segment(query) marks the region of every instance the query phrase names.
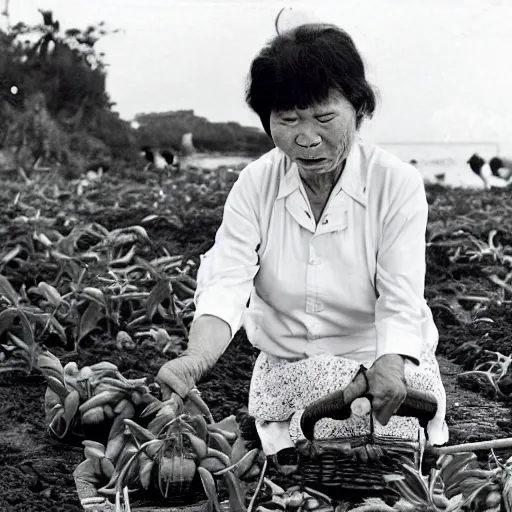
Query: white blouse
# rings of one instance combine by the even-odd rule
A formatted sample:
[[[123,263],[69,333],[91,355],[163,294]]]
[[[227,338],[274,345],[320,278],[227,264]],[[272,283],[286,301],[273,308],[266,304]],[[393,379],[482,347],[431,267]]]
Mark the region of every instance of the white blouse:
[[[247,166],[240,174],[227,199],[222,223],[216,235],[214,246],[201,258],[196,295],[196,317],[207,314],[221,318],[230,325],[232,336],[243,324],[252,345],[274,356],[294,360],[325,352],[368,363],[385,354],[399,353],[418,362],[427,342],[433,352],[437,345],[438,333],[424,297],[425,260],[425,236],[428,208],[422,177],[417,169],[376,146],[366,146],[358,141],[352,148],[344,170],[317,225],[312,212],[296,165],[277,147]]]

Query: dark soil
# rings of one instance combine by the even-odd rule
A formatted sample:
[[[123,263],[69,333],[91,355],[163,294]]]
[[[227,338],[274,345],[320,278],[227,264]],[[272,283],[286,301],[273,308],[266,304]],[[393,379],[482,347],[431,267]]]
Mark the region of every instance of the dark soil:
[[[81,512],[72,475],[73,470],[83,458],[83,447],[64,445],[50,438],[46,432],[44,422],[43,399],[46,386],[42,377],[10,373],[0,377],[0,512]],[[439,361],[448,396],[447,420],[451,431],[451,444],[512,436],[512,424],[509,406],[504,402],[461,387],[457,382],[457,374],[461,371],[461,367],[449,361],[456,348],[466,341],[481,343],[484,339],[489,348],[507,354],[512,352],[511,318],[501,310],[494,318],[495,324],[477,323],[467,325],[457,321],[451,316],[434,309],[437,324],[440,332]],[[211,409],[215,419],[219,420],[231,414],[236,414],[242,426],[245,439],[255,447],[258,443],[254,426],[246,414],[249,384],[253,364],[258,352],[248,342],[242,330],[237,336],[211,373],[199,386],[205,400]],[[79,366],[105,360],[115,363],[126,377],[154,376],[166,358],[151,347],[137,347],[132,351],[119,352],[110,340],[98,337],[83,345],[78,355],[67,356],[55,349],[64,362],[75,360]],[[186,229],[175,229],[169,226],[156,227],[150,234],[155,243],[165,245],[172,254],[183,253],[195,260],[212,244],[218,218],[209,224],[205,222],[204,217],[191,220]],[[88,218],[100,222],[109,228],[138,223],[148,212],[138,211],[130,216],[127,209],[116,210],[110,215],[107,207]],[[449,279],[447,268],[438,261],[429,264],[428,283]],[[44,267],[39,266],[37,279],[25,269],[13,270],[11,275],[18,281],[37,281],[49,277]],[[473,271],[466,269],[466,279],[476,284],[479,278],[477,267],[473,264]]]

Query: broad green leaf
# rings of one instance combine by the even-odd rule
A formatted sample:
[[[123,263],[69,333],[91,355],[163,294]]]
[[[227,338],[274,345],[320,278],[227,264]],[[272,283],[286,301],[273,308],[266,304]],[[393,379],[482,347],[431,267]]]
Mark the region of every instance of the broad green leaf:
[[[25,355],[29,355],[30,351],[29,347],[25,342],[15,335],[9,332],[9,336],[12,342],[19,348],[23,351]]]
[[[12,326],[14,319],[18,316],[18,312],[16,308],[8,308],[0,313],[0,336],[5,332],[10,330]]]
[[[19,294],[16,292],[6,277],[0,274],[0,295],[2,295],[11,302],[12,305],[17,305],[20,298]]]
[[[214,509],[215,512],[223,512],[219,502],[217,490],[214,479],[212,475],[207,469],[202,467],[198,467],[197,469],[201,479],[205,493]],[[245,506],[241,511],[245,509]]]
[[[147,298],[146,303],[147,316],[151,321],[155,313],[159,304],[166,298],[170,296],[169,291],[169,282],[165,279],[160,279],[157,283],[152,290]]]
[[[18,315],[20,319],[22,327],[23,337],[23,341],[30,347],[35,345],[35,338],[33,329],[32,324],[25,313],[23,309],[18,308]]]
[[[98,262],[101,261],[101,258],[97,253],[90,251],[82,253],[78,256],[82,259],[87,260],[94,260]]]
[[[86,287],[82,289],[82,294],[84,295],[91,300],[92,300],[104,307],[106,306],[106,300],[102,290],[98,288],[92,287]]]
[[[25,314],[29,320],[40,325],[44,328],[50,317],[50,325],[59,337],[64,345],[68,344],[67,343],[67,339],[65,331],[63,327],[58,320],[47,313],[36,313],[25,311]]]
[[[97,327],[98,322],[103,318],[103,307],[96,302],[91,302],[83,314],[81,318],[77,342],[79,342],[88,334]]]
[[[160,218],[160,216],[155,214],[150,214],[142,219],[141,222],[142,223],[150,222],[151,221]]]
[[[11,364],[8,366],[4,366],[0,365],[0,374],[5,373],[11,373],[17,371],[28,373],[27,365],[25,361],[21,362],[21,360],[18,366],[13,366],[15,365]]]
[[[229,472],[223,475],[224,481],[228,490],[229,496],[230,505],[232,509],[237,511],[244,512],[247,510],[245,506],[244,500],[244,496],[242,484],[239,479],[233,473]]]
[[[60,305],[62,298],[58,290],[55,287],[43,281],[38,283],[38,287],[37,287],[40,292],[54,307],[58,307]]]
[[[3,263],[7,263],[12,260],[18,255],[22,248],[19,244],[18,245],[9,251],[4,255],[2,256],[1,260]]]
[[[51,250],[50,253],[51,256],[58,260],[70,261],[72,258],[69,256],[59,251],[53,250]]]

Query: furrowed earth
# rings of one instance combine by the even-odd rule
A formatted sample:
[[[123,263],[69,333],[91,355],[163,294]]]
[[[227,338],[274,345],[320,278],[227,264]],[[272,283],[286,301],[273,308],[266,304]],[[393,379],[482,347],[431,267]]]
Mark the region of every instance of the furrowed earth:
[[[508,284],[509,262],[506,257],[512,243],[512,199],[508,190],[480,192],[429,187],[430,218],[428,231],[426,295],[433,312],[440,334],[438,358],[448,397],[447,421],[451,432],[450,444],[487,440],[512,436],[512,420],[508,401],[507,376],[501,380],[501,397],[485,379],[459,377],[464,370],[472,368],[471,352],[460,353],[459,347],[468,342],[508,356],[512,351],[512,315],[509,301],[512,290]],[[41,217],[52,219],[74,216],[77,224],[97,222],[109,230],[139,224],[147,215],[158,214],[158,218],[145,227],[154,246],[167,249],[170,255],[181,254],[198,264],[200,255],[212,245],[229,185],[198,190],[203,180],[198,174],[165,183],[162,196],[154,180],[142,185],[136,177],[108,178],[79,197],[73,197],[74,183],[56,186],[8,184],[0,193],[1,203],[10,205],[0,213],[1,257],[14,247],[22,229],[13,220],[21,215],[31,217],[39,210]],[[0,374],[0,512],[81,512],[72,472],[83,459],[83,447],[60,443],[49,436],[45,427],[43,403],[46,383],[41,374],[35,371],[28,374],[13,371]],[[250,447],[258,445],[255,427],[247,413],[248,390],[252,368],[258,353],[241,330],[209,375],[198,386],[216,421],[235,413]],[[118,349],[113,338],[98,328],[81,342],[76,353],[47,337],[44,345],[63,361],[75,361],[79,367],[106,360],[116,364],[123,375],[130,378],[155,376],[160,366],[168,359],[156,345],[140,343],[131,348]],[[0,271],[17,290],[24,284],[27,289],[41,281],[53,282],[59,268],[48,259],[39,244],[35,242],[35,249],[3,263]],[[491,230],[496,230],[493,240],[488,240]]]

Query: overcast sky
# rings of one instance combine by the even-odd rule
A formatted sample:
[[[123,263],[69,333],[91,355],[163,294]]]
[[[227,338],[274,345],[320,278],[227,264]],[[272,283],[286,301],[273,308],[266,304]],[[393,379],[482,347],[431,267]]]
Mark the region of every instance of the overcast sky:
[[[512,141],[512,0],[316,0],[312,1],[250,0],[10,0],[11,21],[40,22],[39,8],[52,9],[64,28],[79,27],[105,20],[110,28],[120,28],[123,32],[107,37],[98,48],[105,52],[108,64],[108,90],[122,117],[130,120],[136,113],[194,108],[196,114],[214,121],[232,120],[248,125],[259,126],[259,120],[244,104],[245,79],[252,59],[265,42],[274,35],[274,18],[283,5],[314,9],[317,16],[340,25],[350,33],[367,63],[368,76],[380,92],[380,106],[373,121],[364,127],[364,133],[380,141],[497,141],[508,146]]]

